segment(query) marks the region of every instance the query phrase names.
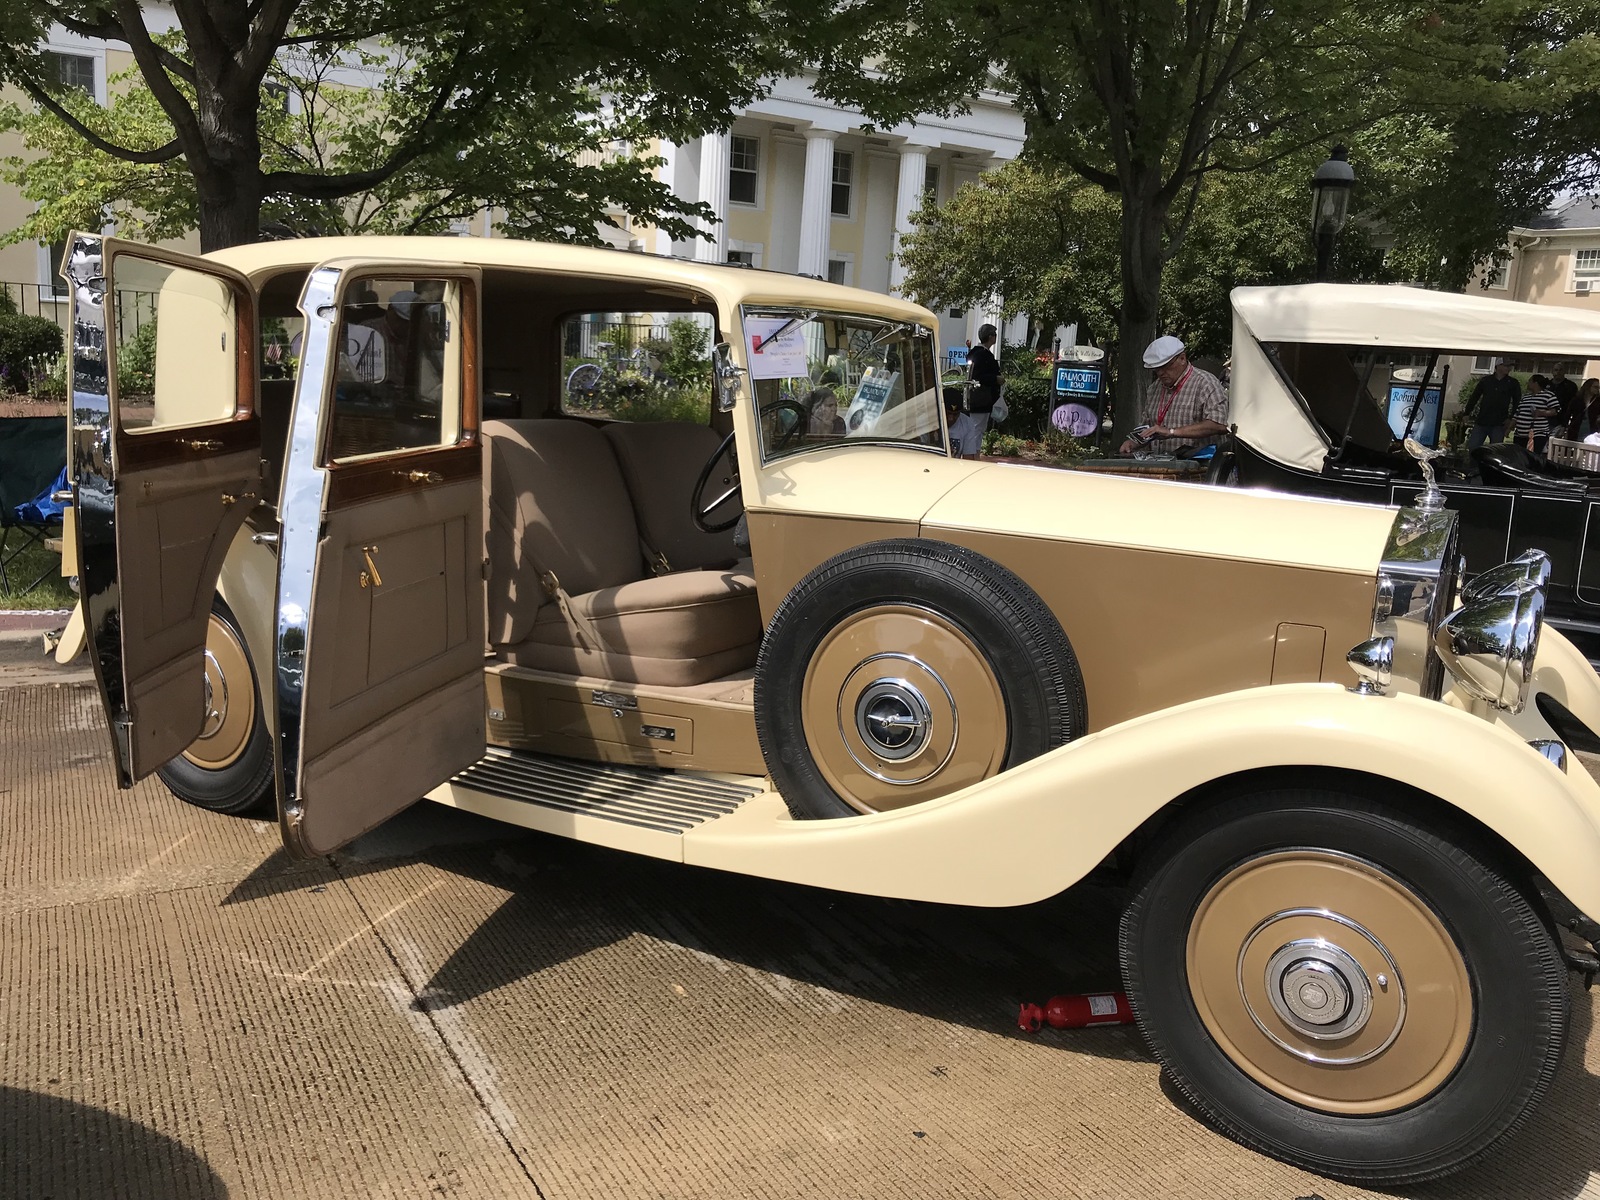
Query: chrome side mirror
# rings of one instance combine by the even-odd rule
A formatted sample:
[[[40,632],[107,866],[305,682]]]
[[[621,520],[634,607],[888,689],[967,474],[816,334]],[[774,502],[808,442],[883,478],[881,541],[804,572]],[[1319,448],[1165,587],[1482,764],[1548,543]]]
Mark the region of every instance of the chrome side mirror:
[[[744,369],[734,364],[731,354],[731,344],[719,341],[714,347],[712,353],[716,412],[730,412],[736,407],[740,376]]]

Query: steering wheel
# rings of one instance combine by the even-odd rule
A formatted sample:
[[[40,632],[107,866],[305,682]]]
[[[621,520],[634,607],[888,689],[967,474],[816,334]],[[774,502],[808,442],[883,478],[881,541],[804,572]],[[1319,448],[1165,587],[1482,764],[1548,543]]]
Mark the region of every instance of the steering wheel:
[[[724,520],[712,520],[714,512],[740,499],[740,486],[737,457],[733,452],[735,436],[731,431],[721,442],[702,467],[691,495],[691,515],[696,527],[705,533],[718,533],[732,528],[743,514],[742,503],[733,508],[733,515]],[[719,483],[723,490],[714,499],[704,500],[707,488],[722,461],[727,460]]]

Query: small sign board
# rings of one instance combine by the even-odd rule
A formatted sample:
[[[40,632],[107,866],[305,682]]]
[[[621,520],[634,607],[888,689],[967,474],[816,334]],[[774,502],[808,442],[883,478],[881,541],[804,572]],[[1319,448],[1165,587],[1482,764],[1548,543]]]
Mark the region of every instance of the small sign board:
[[[869,368],[860,381],[854,396],[844,418],[847,436],[869,433],[873,430],[901,373],[877,368]]]
[[[1069,366],[1057,364],[1055,376],[1055,389],[1058,395],[1075,395],[1098,396],[1101,389],[1102,369],[1098,367]]]
[[[1387,421],[1396,439],[1410,436],[1426,447],[1437,446],[1440,431],[1442,387],[1430,386],[1422,401],[1421,411],[1412,416],[1417,404],[1419,386],[1391,382],[1387,406]],[[1405,433],[1409,421],[1411,433]]]
[[[748,344],[751,379],[805,378],[809,375],[805,337],[805,322],[780,317],[776,318],[746,318],[744,325]]]

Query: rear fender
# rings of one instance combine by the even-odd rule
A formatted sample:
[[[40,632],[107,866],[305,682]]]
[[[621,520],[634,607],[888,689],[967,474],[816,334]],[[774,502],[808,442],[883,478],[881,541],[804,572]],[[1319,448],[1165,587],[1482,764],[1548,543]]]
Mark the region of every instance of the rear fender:
[[[1327,767],[1400,782],[1453,805],[1509,842],[1587,915],[1600,915],[1600,789],[1578,762],[1567,774],[1529,747],[1510,727],[1445,704],[1405,695],[1367,696],[1330,684],[1301,684],[1233,692],[1168,709],[1090,735],[959,793],[907,809],[833,821],[713,822],[684,836],[685,862],[845,890],[942,902],[994,906],[1026,904],[1054,895],[1082,878],[1135,829],[1173,800],[1226,775],[1276,768]]]
[[[273,661],[276,611],[277,563],[272,545],[256,543],[252,537],[257,531],[248,522],[237,533],[229,547],[216,590],[237,619],[251,657],[261,691],[262,710],[270,733],[276,734],[275,672],[269,668]]]

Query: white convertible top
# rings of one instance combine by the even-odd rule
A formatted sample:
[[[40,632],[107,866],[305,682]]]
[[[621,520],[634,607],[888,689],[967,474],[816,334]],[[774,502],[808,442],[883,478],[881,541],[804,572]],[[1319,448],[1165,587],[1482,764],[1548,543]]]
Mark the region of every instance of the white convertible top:
[[[1236,288],[1231,294],[1234,314],[1259,342],[1295,342],[1425,349],[1478,354],[1498,353],[1518,356],[1600,359],[1600,314],[1579,309],[1495,299],[1480,295],[1449,293],[1401,285],[1317,283],[1285,286]]]

